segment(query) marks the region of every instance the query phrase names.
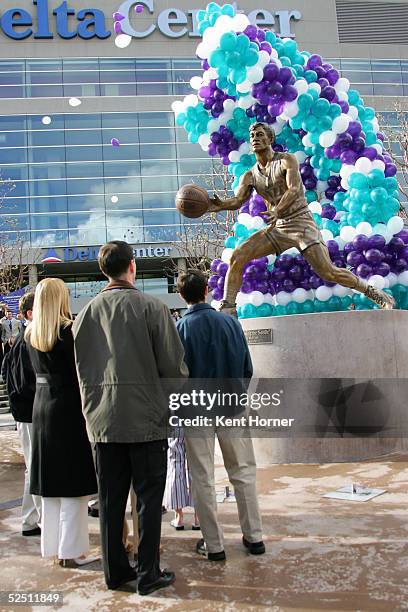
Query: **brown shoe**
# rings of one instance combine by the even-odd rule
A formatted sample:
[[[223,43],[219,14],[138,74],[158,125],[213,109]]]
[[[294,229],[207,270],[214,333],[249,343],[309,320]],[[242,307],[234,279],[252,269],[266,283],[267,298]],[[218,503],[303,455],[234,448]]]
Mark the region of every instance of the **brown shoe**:
[[[382,309],[387,309],[391,310],[391,309],[395,308],[395,301],[393,297],[385,292],[370,285],[368,285],[366,291],[364,292],[365,296],[371,300],[376,304]]]

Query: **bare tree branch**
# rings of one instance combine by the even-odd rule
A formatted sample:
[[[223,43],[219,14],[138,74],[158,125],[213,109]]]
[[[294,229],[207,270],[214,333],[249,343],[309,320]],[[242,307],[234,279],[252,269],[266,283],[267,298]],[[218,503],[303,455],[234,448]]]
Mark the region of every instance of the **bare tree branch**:
[[[405,201],[408,201],[408,114],[402,110],[400,103],[397,103],[395,107],[397,118],[397,126],[385,126],[380,115],[380,120],[382,124],[382,129],[386,137],[385,142],[389,154],[392,158],[398,169],[398,175],[397,175],[399,190]],[[404,220],[408,220],[408,213],[402,201],[400,207],[399,214]]]

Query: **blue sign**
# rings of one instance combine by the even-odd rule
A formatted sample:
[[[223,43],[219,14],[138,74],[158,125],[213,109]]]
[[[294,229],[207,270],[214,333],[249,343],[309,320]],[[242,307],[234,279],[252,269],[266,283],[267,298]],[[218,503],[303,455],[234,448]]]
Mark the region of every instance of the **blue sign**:
[[[92,8],[80,9],[77,14],[75,9],[68,6],[67,0],[65,0],[51,12],[55,17],[55,23],[58,36],[64,39],[71,39],[77,37],[84,39],[90,39],[94,38],[105,39],[111,36],[111,32],[105,27],[105,15],[101,10]],[[23,8],[12,8],[4,12],[0,20],[1,27],[5,35],[14,40],[22,40],[34,35],[34,39],[53,39],[55,34],[50,30],[48,0],[33,0],[33,4],[36,8],[37,18],[37,31],[33,31],[33,16]],[[70,18],[76,15],[77,23],[76,28],[70,30],[68,22]]]
[[[13,313],[15,316],[19,311],[19,302],[20,298],[24,295],[26,289],[20,289],[6,295],[0,296],[0,302],[6,303],[8,307]]]
[[[80,261],[97,261],[100,248],[100,246],[90,246],[88,247],[66,247],[62,249],[59,249],[61,256],[57,253],[56,249],[52,248],[47,249],[40,263],[48,264],[49,263],[58,263]],[[134,247],[134,254],[135,258],[145,258],[156,257],[160,258],[165,257],[169,257],[173,247],[159,246],[152,246],[139,247]]]

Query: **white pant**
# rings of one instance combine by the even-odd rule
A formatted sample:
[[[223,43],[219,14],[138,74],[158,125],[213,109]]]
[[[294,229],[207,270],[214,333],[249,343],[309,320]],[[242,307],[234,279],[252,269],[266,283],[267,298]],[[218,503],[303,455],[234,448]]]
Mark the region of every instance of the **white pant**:
[[[88,504],[89,496],[82,497],[59,498],[49,497],[42,498],[42,518],[41,551],[43,557],[49,557],[58,556],[59,559],[74,559],[89,552],[88,512]]]
[[[22,502],[22,530],[27,531],[35,529],[40,525],[41,515],[41,497],[29,494],[30,484],[30,476],[32,449],[32,423],[17,422],[17,428],[20,438],[26,467],[25,472],[24,492]]]

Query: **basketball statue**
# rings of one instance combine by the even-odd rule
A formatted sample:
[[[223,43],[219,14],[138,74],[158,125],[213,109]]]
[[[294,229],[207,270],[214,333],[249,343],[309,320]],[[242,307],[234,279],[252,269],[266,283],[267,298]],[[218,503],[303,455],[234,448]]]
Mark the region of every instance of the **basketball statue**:
[[[334,266],[330,258],[328,249],[309,209],[305,197],[297,160],[293,154],[276,152],[272,149],[275,139],[275,133],[267,123],[253,123],[250,129],[250,143],[256,157],[256,164],[242,176],[235,196],[224,200],[215,195],[211,200],[207,212],[219,212],[225,210],[237,210],[249,199],[253,189],[265,200],[268,210],[265,214],[266,228],[259,230],[233,251],[225,281],[223,298],[219,309],[227,313],[236,315],[235,299],[242,282],[243,267],[248,261],[273,254],[278,256],[284,251],[295,246],[314,270],[323,280],[334,283],[359,291],[383,309],[392,309],[395,304],[394,299],[385,292],[374,287],[348,270]]]

